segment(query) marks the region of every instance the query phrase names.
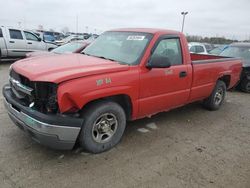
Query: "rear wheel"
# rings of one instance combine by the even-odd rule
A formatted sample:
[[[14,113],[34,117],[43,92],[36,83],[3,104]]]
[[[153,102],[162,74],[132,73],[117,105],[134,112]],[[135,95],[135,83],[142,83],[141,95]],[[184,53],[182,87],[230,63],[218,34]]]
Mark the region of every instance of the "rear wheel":
[[[241,82],[241,90],[245,92],[250,93],[250,80],[246,78]]]
[[[218,110],[222,104],[224,100],[226,93],[226,86],[224,82],[219,80],[216,85],[212,93],[208,98],[203,101],[203,103],[204,107],[210,110]]]
[[[110,149],[120,142],[126,126],[126,116],[124,111],[121,106],[116,103],[107,101],[101,101],[103,102],[98,102],[92,105],[83,113],[84,123],[79,137],[80,145],[87,151],[91,153],[100,153],[106,151]]]

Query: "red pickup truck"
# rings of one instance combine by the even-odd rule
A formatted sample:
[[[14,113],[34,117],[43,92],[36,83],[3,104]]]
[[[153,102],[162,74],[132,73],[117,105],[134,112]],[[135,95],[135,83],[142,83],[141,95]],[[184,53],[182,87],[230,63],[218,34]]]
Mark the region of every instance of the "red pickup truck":
[[[10,83],[3,88],[3,93],[8,114],[15,124],[28,133],[36,141],[47,146],[58,149],[72,149],[77,141],[87,152],[100,153],[113,147],[121,140],[127,121],[151,116],[156,113],[173,109],[195,101],[203,101],[204,106],[210,110],[218,110],[222,104],[227,90],[235,86],[239,80],[242,67],[241,59],[204,55],[190,54],[185,36],[181,33],[167,30],[151,29],[121,29],[106,32],[80,54],[68,54],[57,56],[51,56],[17,61],[10,69]]]

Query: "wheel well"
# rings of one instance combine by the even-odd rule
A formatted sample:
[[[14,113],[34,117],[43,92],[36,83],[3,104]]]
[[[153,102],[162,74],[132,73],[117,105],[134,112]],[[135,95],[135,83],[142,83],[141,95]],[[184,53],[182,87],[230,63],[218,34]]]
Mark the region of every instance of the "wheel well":
[[[132,104],[131,100],[129,96],[124,94],[120,94],[122,95],[109,96],[109,97],[102,98],[89,102],[85,105],[84,106],[82,110],[84,111],[91,105],[100,101],[111,101],[115,102],[120,105],[123,109],[126,115],[127,120],[131,120],[132,112]]]
[[[50,51],[54,49],[55,48],[49,48],[48,51]]]
[[[226,84],[226,86],[228,89],[229,87],[231,79],[231,76],[229,75],[225,75],[221,77],[218,79],[222,81]]]

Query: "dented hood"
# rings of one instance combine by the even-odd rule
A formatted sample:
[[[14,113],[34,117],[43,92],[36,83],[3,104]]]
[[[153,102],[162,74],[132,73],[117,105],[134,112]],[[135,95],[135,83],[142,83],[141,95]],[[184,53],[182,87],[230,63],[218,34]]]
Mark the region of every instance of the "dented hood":
[[[80,54],[64,54],[66,55],[50,56],[46,56],[38,58],[29,58],[18,61],[13,64],[12,68],[18,73],[26,77],[32,81],[38,81],[58,83],[72,79],[99,74],[110,73],[114,72],[125,71],[129,69],[129,65],[122,65],[112,61],[94,57],[84,55]]]

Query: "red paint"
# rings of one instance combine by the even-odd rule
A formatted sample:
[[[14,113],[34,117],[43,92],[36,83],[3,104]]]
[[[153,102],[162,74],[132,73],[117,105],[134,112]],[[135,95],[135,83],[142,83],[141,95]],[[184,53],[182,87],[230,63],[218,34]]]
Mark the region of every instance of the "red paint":
[[[201,60],[206,60],[221,59],[225,57],[213,55],[200,54],[196,54],[190,53],[191,59],[192,61]]]
[[[119,31],[131,31],[152,33],[154,36],[149,45],[139,65],[133,66],[121,65],[110,61],[78,54],[72,54],[56,56],[42,57],[33,61],[28,59],[22,60],[14,64],[13,68],[19,73],[24,75],[33,81],[44,81],[58,83],[58,101],[60,109],[62,113],[75,108],[82,109],[88,103],[95,100],[116,95],[126,95],[130,98],[132,105],[132,119],[136,119],[151,115],[162,111],[166,111],[184,105],[188,103],[206,98],[210,95],[218,79],[223,76],[227,75],[231,77],[228,89],[232,87],[239,81],[242,64],[240,60],[202,64],[192,64],[191,60],[200,60],[219,59],[222,57],[193,54],[190,56],[185,36],[178,32],[166,30],[150,29],[124,29]],[[145,66],[150,56],[150,52],[156,41],[161,35],[174,35],[180,36],[183,58],[183,65],[173,66],[169,68],[147,69]],[[103,84],[97,87],[97,81],[102,79],[111,79],[111,83]],[[187,77],[180,78],[178,74],[182,71],[187,71]],[[172,74],[166,76],[165,71],[171,70]]]

